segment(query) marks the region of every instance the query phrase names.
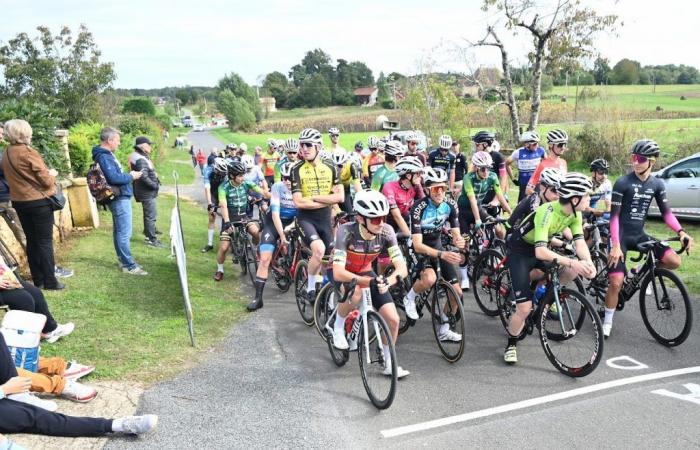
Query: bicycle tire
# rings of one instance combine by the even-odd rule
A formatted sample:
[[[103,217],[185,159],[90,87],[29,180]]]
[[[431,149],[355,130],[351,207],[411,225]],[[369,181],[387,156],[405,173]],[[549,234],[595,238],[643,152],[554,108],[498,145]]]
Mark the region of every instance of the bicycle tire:
[[[463,356],[465,336],[464,312],[460,298],[453,286],[444,280],[440,279],[435,285],[431,303],[431,313],[434,335],[440,351],[445,359],[452,363],[456,362]],[[462,336],[460,341],[440,341],[440,330],[443,324],[449,324],[449,330]],[[452,302],[444,301],[443,303],[441,292],[444,292],[444,298],[453,300]],[[441,317],[440,310],[444,313],[447,321]],[[448,311],[443,311],[447,307]]]
[[[395,397],[398,380],[397,374],[398,370],[395,348],[388,326],[380,315],[370,309],[367,313],[367,324],[361,321],[358,334],[358,360],[364,387],[371,402],[376,408],[382,410],[390,407]],[[381,348],[382,344],[388,346],[391,359],[391,376],[384,375],[384,356]],[[368,340],[370,348],[365,350],[364,336],[365,328],[370,335]],[[388,384],[387,393],[377,393],[379,384]],[[377,331],[385,337],[386,343],[382,342],[381,336],[376,335]],[[367,351],[371,360],[367,361]],[[385,381],[380,383],[379,380]]]
[[[328,332],[324,328],[329,317],[335,308],[335,305],[329,305],[329,298],[333,291],[331,283],[328,283],[322,287],[318,294],[313,310],[315,328],[324,341],[328,341]]]
[[[580,327],[576,327],[572,335],[564,339],[557,340],[549,339],[550,330],[558,328],[559,333],[563,333],[559,320],[552,320],[549,314],[549,308],[554,300],[554,296],[549,296],[543,300],[537,311],[535,319],[539,329],[539,336],[542,347],[549,361],[558,371],[567,376],[577,378],[587,376],[595,370],[602,358],[604,347],[604,340],[601,320],[592,304],[578,291],[562,287],[559,294],[563,320],[565,326],[572,325],[567,318],[566,310],[575,307],[582,309],[586,319]]]
[[[308,263],[304,260],[300,260],[297,266],[295,274],[295,298],[298,309],[304,323],[308,326],[313,326],[313,310],[309,301],[308,300],[307,288],[308,272]]]
[[[682,344],[688,337],[692,328],[692,307],[685,284],[673,271],[662,268],[656,268],[653,277],[658,281],[650,286],[655,301],[659,287],[665,295],[661,300],[663,310],[658,310],[658,301],[647,302],[646,290],[652,279],[651,273],[647,275],[641,284],[639,297],[640,301],[640,310],[644,324],[652,337],[664,346],[673,347]],[[659,328],[660,322],[670,317],[682,305],[685,309],[685,319],[678,333],[672,331],[671,336],[664,336]],[[669,293],[668,283],[669,279],[678,288],[674,299],[668,299]],[[653,311],[661,312],[660,318],[655,320],[650,317]],[[666,305],[666,301],[672,301],[671,305]]]
[[[337,367],[341,367],[345,365],[349,359],[349,350],[343,350],[337,349],[334,345],[332,336],[327,336],[326,343],[328,347],[332,360]]]
[[[252,286],[255,287],[255,281],[257,274],[258,263],[255,250],[253,246],[252,242],[248,241],[246,245],[244,253],[245,253],[246,264],[247,266],[247,272],[251,281]]]
[[[497,290],[495,286],[494,277],[500,269],[495,269],[503,258],[503,254],[494,249],[487,249],[476,260],[472,270],[472,277],[471,282],[473,295],[476,302],[479,307],[487,316],[494,317],[499,315],[499,311],[498,304],[496,300]]]

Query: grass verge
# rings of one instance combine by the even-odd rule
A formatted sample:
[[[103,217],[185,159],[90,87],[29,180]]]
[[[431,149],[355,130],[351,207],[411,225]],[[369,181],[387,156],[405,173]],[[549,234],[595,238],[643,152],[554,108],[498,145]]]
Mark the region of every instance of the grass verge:
[[[192,184],[195,178],[191,157],[188,152],[189,148],[181,149],[166,148],[159,152],[158,160],[155,162],[156,170],[163,185],[174,185],[173,172],[177,172],[179,177],[179,184],[183,185]]]

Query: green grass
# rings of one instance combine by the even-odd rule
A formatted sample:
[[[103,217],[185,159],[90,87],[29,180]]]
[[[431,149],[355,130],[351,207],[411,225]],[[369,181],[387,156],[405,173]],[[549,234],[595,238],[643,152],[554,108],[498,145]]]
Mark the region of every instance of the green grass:
[[[241,299],[235,270],[227,266],[227,277],[222,283],[214,283],[210,277],[215,269],[213,254],[202,254],[199,250],[206,241],[206,213],[194,204],[182,203],[181,208],[187,255],[189,284],[198,350],[190,346],[176,265],[168,249],[155,249],[145,246],[142,235],[142,210],[140,204],[133,203],[134,233],[131,246],[135,258],[150,274],[145,277],[124,274],[119,270],[112,242],[111,217],[108,212],[100,212],[101,228],[92,231],[74,234],[61,249],[59,259],[62,264],[75,270],[75,275],[66,280],[67,289],[59,292],[47,292],[47,299],[53,314],[59,322],[74,321],[76,328],[73,334],[55,344],[42,346],[42,355],[62,357],[96,365],[98,378],[127,379],[151,381],[168,377],[197,362],[205,349],[216,343],[229,332],[230,326],[244,314],[244,303]],[[164,232],[163,241],[167,243],[171,208],[174,204],[174,197],[161,196],[158,201],[158,228]]]
[[[332,117],[356,114],[361,114],[370,113],[374,115],[384,114],[388,115],[393,111],[380,108],[356,106],[332,106],[320,108],[307,108],[281,109],[271,113],[265,120],[271,120],[271,121],[283,119],[300,118],[312,117],[316,118],[323,117]]]
[[[183,185],[192,184],[195,178],[194,170],[191,157],[188,152],[189,146],[182,149],[175,149],[171,147],[167,147],[163,151],[159,153],[158,159],[155,163],[156,170],[163,185],[174,185],[173,171],[177,172],[179,177],[179,184]]]

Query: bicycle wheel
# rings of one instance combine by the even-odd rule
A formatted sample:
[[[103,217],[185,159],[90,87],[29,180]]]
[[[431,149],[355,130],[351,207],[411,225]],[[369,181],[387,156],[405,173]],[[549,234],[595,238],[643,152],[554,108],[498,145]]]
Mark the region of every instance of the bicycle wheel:
[[[332,335],[327,333],[327,331],[323,331],[325,332],[327,337],[326,341],[331,357],[333,361],[336,366],[341,367],[349,360],[349,350],[339,350],[334,346],[333,341]],[[335,317],[332,311],[332,314],[333,318]]]
[[[462,356],[464,349],[464,335],[465,331],[464,320],[464,313],[460,298],[452,285],[441,279],[435,286],[431,306],[431,314],[434,333],[438,346],[445,359],[452,363],[458,361]]]
[[[258,264],[257,259],[257,255],[252,242],[248,241],[246,244],[245,251],[244,250],[247,268],[247,272],[250,278],[252,285],[255,286],[255,281],[257,274],[257,270]]]
[[[307,289],[308,271],[308,265],[307,261],[303,260],[298,263],[295,274],[295,297],[298,309],[303,321],[307,326],[311,326],[314,322],[313,311],[311,303],[308,299]]]
[[[656,268],[653,277],[649,275],[642,281],[640,289],[640,309],[643,321],[650,334],[660,343],[669,347],[677,346],[683,343],[689,335],[692,327],[692,308],[686,287],[680,278],[673,272],[667,269]],[[647,288],[651,290],[651,295],[646,294]]]
[[[515,302],[511,300],[509,295],[511,287],[510,278],[510,273],[508,269],[504,269],[495,276],[494,283],[494,287],[498,312],[502,324],[504,329],[508,330],[509,321],[511,316],[515,313],[517,306]]]
[[[335,309],[336,303],[335,294],[331,283],[328,283],[322,287],[318,294],[316,302],[314,303],[313,312],[315,327],[317,331],[324,341],[327,341],[328,331],[325,329],[326,323]]]
[[[278,288],[282,293],[286,293],[289,289],[292,283],[292,279],[291,275],[289,271],[289,267],[288,258],[285,256],[279,256],[275,262],[276,268],[271,267],[272,273],[276,284]]]
[[[555,368],[565,375],[572,377],[582,377],[591,373],[598,365],[602,358],[604,342],[600,318],[591,303],[580,292],[563,287],[559,292],[560,312],[555,318],[550,312],[550,307],[554,300],[553,294],[543,299],[535,318],[540,330],[539,335],[541,344],[548,359]],[[577,326],[574,319],[580,315],[584,317],[581,325]],[[549,339],[550,334],[561,336],[566,336],[561,339]]]
[[[472,270],[472,280],[473,294],[477,304],[482,311],[488,316],[494,317],[499,314],[498,304],[496,300],[497,292],[495,280],[495,276],[501,269],[497,268],[503,257],[501,253],[494,249],[490,249],[483,252],[477,259]]]
[[[394,344],[387,325],[380,315],[370,309],[367,313],[367,323],[361,322],[358,334],[358,359],[364,386],[370,400],[377,409],[388,409],[394,401],[397,385],[397,363]],[[390,375],[384,375],[386,361],[385,354],[385,347],[390,355]],[[365,346],[365,331],[368,338]]]

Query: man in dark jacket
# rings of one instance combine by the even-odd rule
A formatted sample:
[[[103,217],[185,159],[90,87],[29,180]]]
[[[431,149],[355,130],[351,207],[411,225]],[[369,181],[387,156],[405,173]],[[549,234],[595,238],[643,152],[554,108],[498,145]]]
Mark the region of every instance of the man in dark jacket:
[[[113,239],[116,252],[123,272],[135,275],[148,275],[133,259],[130,248],[130,240],[132,232],[132,211],[131,207],[132,181],[141,178],[142,172],[132,171],[128,173],[123,172],[119,163],[113,153],[117,150],[120,144],[120,134],[115,128],[105,127],[100,132],[100,145],[94,147],[92,151],[93,160],[99,164],[108,184],[117,190],[118,194],[108,205],[113,217]]]
[[[141,172],[142,176],[133,183],[135,201],[142,203],[143,210],[144,232],[146,244],[150,246],[160,248],[165,246],[157,239],[156,232],[157,207],[156,200],[158,193],[160,182],[157,176],[153,163],[150,159],[150,155],[152,150],[151,142],[146,136],[140,136],[135,139],[134,151],[129,157],[129,162],[130,170]]]

